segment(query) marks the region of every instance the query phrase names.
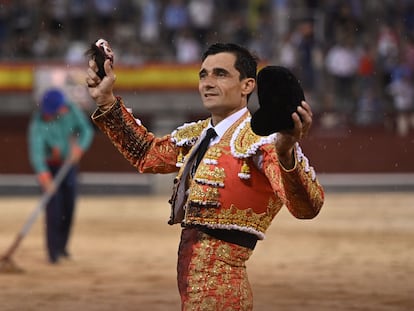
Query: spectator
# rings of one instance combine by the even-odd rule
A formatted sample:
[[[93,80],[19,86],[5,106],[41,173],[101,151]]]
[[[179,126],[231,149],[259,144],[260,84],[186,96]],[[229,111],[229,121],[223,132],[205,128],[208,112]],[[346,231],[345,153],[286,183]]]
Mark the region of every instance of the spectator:
[[[280,45],[278,49],[278,56],[276,62],[282,66],[283,66],[289,69],[297,75],[296,66],[297,68],[297,54],[298,52],[294,42],[293,41],[294,33],[293,31],[291,32],[287,32],[282,39]]]
[[[199,41],[194,37],[190,29],[183,29],[180,33],[179,32],[175,41],[176,57],[177,62],[182,64],[195,63],[199,60],[199,56],[201,52]]]
[[[13,50],[10,51],[13,58],[26,58],[32,56],[32,47],[34,40],[33,30],[35,22],[35,13],[32,9],[27,1],[16,1],[10,12],[11,16],[11,21],[12,35],[10,36],[13,46]]]
[[[363,48],[359,59],[359,63],[357,75],[357,95],[356,120],[356,124],[365,126],[375,124],[380,122],[382,114],[381,113],[383,109],[381,101],[378,94],[375,78],[376,73],[375,70],[375,52],[372,44],[367,43]]]
[[[391,81],[391,73],[397,65],[400,51],[399,37],[394,29],[387,23],[383,23],[385,24],[380,25],[376,46],[377,52],[377,66],[379,70],[380,79],[381,87],[385,89]]]
[[[69,0],[68,7],[68,21],[70,36],[71,40],[82,41],[86,41],[88,38],[88,32],[86,31],[89,27],[90,20],[89,16],[89,12],[91,9],[90,2],[83,0]]]
[[[311,19],[304,19],[299,23],[298,28],[298,35],[296,39],[297,51],[297,74],[301,81],[301,84],[304,90],[304,92],[310,96],[313,93],[316,81],[314,57],[317,53],[318,46],[315,40],[314,31],[314,21]]]
[[[185,28],[189,27],[189,19],[187,7],[183,0],[170,0],[165,7],[163,15],[162,20],[164,27],[165,34],[165,38],[167,45],[174,49],[174,41],[178,33]]]
[[[159,40],[160,34],[159,20],[160,16],[160,6],[159,1],[155,0],[144,0],[140,2],[141,18],[139,32],[139,36],[142,41],[147,44],[151,44],[155,43]]]
[[[390,84],[388,85],[387,90],[391,95],[393,100],[393,104],[396,114],[395,118],[396,122],[396,128],[398,135],[402,136],[406,136],[410,130],[410,128],[414,128],[414,90],[412,86],[412,73],[409,68],[406,64],[401,64],[395,68],[391,75],[392,79]]]
[[[119,8],[119,0],[93,0],[93,11],[97,19],[97,24],[98,28],[101,33],[105,33],[108,37],[112,37],[114,25],[116,20],[116,14],[114,14]]]
[[[196,39],[199,41],[200,45],[205,45],[213,26],[215,9],[214,0],[190,0],[188,6],[188,10],[191,26],[194,30],[196,35]]]
[[[328,50],[325,62],[327,71],[332,78],[335,108],[333,109],[344,118],[341,122],[346,124],[351,121],[351,117],[355,110],[355,85],[358,67],[359,65],[359,55],[354,45],[353,38],[348,36],[342,38],[340,42],[339,42]]]

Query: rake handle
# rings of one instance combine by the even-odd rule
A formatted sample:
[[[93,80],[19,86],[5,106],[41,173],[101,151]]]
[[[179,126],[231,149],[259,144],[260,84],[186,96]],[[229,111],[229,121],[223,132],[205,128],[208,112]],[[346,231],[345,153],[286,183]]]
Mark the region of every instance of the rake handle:
[[[25,223],[13,242],[6,252],[1,258],[1,260],[6,260],[10,259],[13,254],[20,244],[23,239],[28,233],[38,216],[44,209],[51,198],[54,194],[72,166],[72,161],[66,160],[64,164],[59,170],[53,180],[53,191],[48,191],[43,194],[36,208],[32,213]]]

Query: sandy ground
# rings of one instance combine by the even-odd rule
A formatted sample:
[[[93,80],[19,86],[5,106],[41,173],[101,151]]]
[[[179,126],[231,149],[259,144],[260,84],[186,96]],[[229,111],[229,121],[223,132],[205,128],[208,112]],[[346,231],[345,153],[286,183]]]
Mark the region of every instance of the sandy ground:
[[[325,206],[317,218],[310,221],[302,221],[294,218],[284,209],[273,222],[265,240],[259,243],[247,266],[254,293],[255,310],[262,311],[273,310],[294,311],[298,310],[325,311],[371,310],[380,311],[414,311],[414,194],[406,193],[333,193],[327,195]],[[26,271],[22,274],[0,274],[0,311],[50,310],[75,311],[138,310],[179,310],[179,299],[175,281],[176,252],[179,236],[179,227],[166,225],[169,212],[168,197],[123,196],[111,197],[84,196],[79,199],[75,225],[71,243],[72,260],[53,266],[46,263],[42,228],[43,218],[39,218],[14,255],[14,261]],[[39,197],[26,197],[20,198],[2,197],[0,201],[0,253],[5,252],[37,204]]]

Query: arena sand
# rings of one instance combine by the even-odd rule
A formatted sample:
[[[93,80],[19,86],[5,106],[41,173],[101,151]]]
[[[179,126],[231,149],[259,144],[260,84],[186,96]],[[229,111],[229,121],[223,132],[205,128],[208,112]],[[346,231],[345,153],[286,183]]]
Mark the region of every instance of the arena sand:
[[[325,205],[317,218],[305,221],[295,219],[284,208],[274,221],[265,240],[259,243],[247,266],[250,280],[254,293],[254,310],[261,311],[329,311],[410,311],[414,309],[414,194],[407,193],[327,193]],[[57,310],[62,311],[82,311],[179,310],[180,306],[176,283],[176,258],[180,227],[166,225],[169,214],[168,197],[138,196],[84,196],[79,199],[75,225],[70,249],[74,257],[55,266],[47,264],[44,248],[43,229],[43,217],[39,218],[13,257],[16,263],[27,271],[22,274],[0,274],[0,310],[5,311]],[[0,254],[7,249],[26,220],[37,204],[38,197],[0,197]]]

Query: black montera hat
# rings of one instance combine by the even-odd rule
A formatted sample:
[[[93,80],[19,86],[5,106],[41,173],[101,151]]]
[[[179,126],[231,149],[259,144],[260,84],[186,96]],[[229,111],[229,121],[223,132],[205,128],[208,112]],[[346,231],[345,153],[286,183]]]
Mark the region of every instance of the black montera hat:
[[[289,129],[293,129],[294,125],[291,116],[293,112],[297,111],[297,107],[301,105],[301,101],[305,100],[304,93],[298,80],[291,71],[284,67],[278,66],[267,66],[259,71],[257,78],[257,88],[259,108],[253,115],[251,121],[251,125],[252,129],[257,135],[266,136],[276,132]]]

